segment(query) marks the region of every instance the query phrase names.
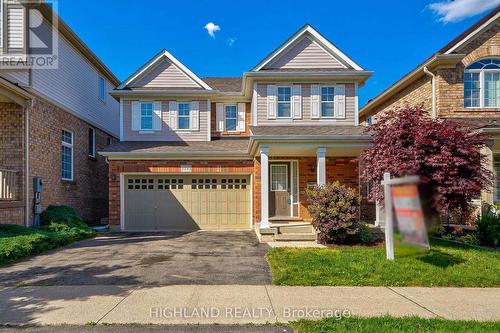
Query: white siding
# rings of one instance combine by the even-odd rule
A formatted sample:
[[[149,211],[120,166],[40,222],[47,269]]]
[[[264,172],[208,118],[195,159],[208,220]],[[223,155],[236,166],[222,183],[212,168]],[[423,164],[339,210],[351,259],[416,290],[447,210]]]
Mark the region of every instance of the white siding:
[[[81,118],[118,137],[119,135],[119,103],[108,94],[115,87],[106,79],[106,96],[104,101],[99,99],[99,73],[95,67],[73,47],[69,43],[65,38],[59,35],[59,40],[58,69],[32,69],[32,85],[33,89],[46,96]],[[42,24],[48,32],[51,28],[46,21]]]
[[[128,100],[123,100],[123,121],[124,141],[203,141],[207,141],[207,134],[210,120],[208,104],[207,100],[199,100],[199,130],[181,130],[173,131],[170,127],[169,101],[162,100],[162,121],[161,131],[150,133],[142,133],[139,131],[132,131],[132,120],[131,109],[132,101]]]
[[[288,69],[311,68],[347,68],[341,62],[323,49],[309,38],[305,37],[294,44],[280,57],[270,64],[265,67],[265,69]]]
[[[267,114],[267,83],[259,83],[257,86],[257,116],[258,126],[265,125],[304,125],[340,125],[345,126],[350,125],[355,126],[355,92],[354,83],[341,83],[345,84],[346,106],[345,110],[346,114],[345,119],[311,119],[311,84],[302,84],[301,93],[302,91],[302,119],[268,119]],[[327,85],[329,84],[322,83],[319,85]],[[338,84],[332,82],[331,85]]]
[[[151,69],[140,78],[128,85],[132,88],[136,87],[157,88],[171,87],[176,88],[182,87],[195,88],[199,88],[201,87],[190,78],[174,64],[173,64],[167,60],[163,60]]]

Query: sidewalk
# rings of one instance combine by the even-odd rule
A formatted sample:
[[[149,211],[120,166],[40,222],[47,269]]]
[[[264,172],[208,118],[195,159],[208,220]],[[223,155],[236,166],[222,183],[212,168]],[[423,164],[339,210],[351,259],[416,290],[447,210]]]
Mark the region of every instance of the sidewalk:
[[[401,316],[438,317],[454,320],[500,320],[500,289],[451,288],[367,287],[297,287],[228,285],[224,286],[175,286],[153,287],[87,286],[65,286],[0,288],[0,324],[22,325],[27,324],[49,325],[66,324],[80,325],[89,323],[138,324],[257,324],[294,321],[303,318],[318,319],[323,316],[379,316],[384,315]]]

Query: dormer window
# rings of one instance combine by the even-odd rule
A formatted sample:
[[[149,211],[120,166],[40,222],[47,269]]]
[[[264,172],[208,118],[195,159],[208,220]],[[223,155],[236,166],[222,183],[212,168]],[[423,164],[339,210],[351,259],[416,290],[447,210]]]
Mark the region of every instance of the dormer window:
[[[291,87],[289,86],[282,86],[277,88],[278,95],[277,110],[277,117],[280,118],[290,118],[291,116]]]
[[[464,75],[464,106],[471,108],[500,108],[500,59],[489,58],[480,60],[466,67]]]

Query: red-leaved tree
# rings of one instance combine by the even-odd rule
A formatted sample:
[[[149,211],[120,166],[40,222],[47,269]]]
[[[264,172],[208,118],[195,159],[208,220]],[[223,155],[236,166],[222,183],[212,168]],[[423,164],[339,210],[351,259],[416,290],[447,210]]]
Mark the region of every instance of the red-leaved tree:
[[[450,212],[470,211],[472,198],[480,196],[481,190],[491,186],[493,177],[490,171],[485,168],[486,157],[480,152],[485,143],[485,137],[477,131],[462,124],[449,120],[443,120],[431,119],[421,107],[406,107],[384,114],[372,125],[366,130],[373,135],[373,147],[359,155],[363,166],[362,175],[363,180],[373,185],[369,194],[372,199],[383,200],[383,188],[380,184],[385,172],[389,172],[392,178],[409,175],[419,175],[424,189],[424,200],[429,200],[430,207],[437,213],[442,216]]]

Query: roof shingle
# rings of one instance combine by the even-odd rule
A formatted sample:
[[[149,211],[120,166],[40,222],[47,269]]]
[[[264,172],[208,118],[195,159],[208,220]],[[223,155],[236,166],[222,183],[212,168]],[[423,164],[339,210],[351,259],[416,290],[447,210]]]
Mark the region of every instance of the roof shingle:
[[[207,77],[201,79],[212,88],[219,91],[224,92],[241,92],[242,86],[242,77]]]

